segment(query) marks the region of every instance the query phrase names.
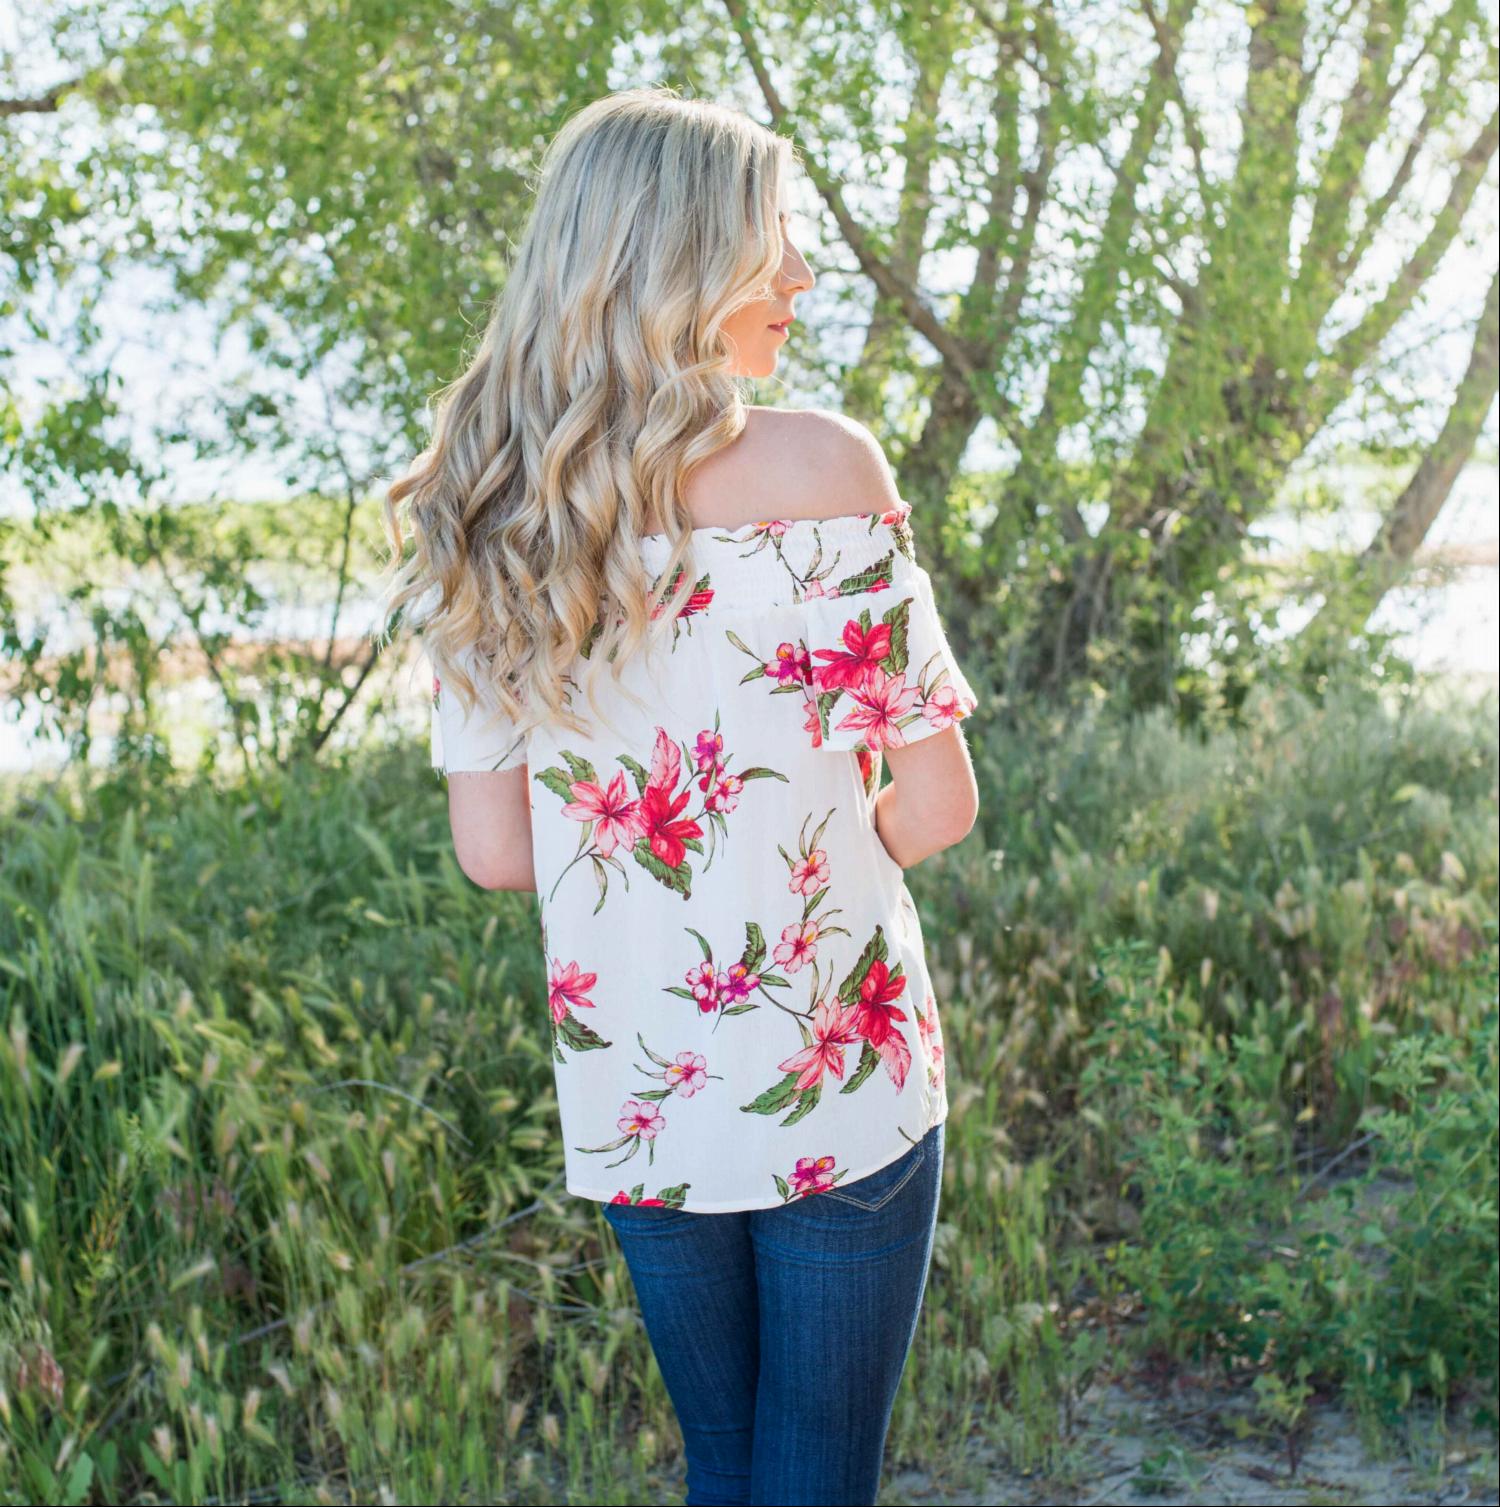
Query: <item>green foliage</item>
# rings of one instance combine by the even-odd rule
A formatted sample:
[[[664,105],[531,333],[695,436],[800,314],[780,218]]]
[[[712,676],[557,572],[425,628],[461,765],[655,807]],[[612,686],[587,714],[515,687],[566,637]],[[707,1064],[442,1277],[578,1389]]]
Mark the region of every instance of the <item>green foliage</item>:
[[[1276,1095],[1286,1045],[1259,1029],[1225,1038],[1207,1031],[1191,997],[1162,994],[1148,948],[1106,950],[1096,982],[1100,1008],[1080,1082],[1084,1118],[1103,1146],[1117,1150],[1122,1186],[1137,1208],[1138,1230],[1105,1250],[1110,1283],[1144,1298],[1148,1340],[1178,1354],[1218,1357],[1229,1370],[1252,1367],[1265,1409],[1285,1425],[1294,1425],[1311,1386],[1343,1390],[1380,1424],[1394,1426],[1418,1390],[1446,1398],[1457,1381],[1494,1407],[1499,1340],[1495,1228],[1500,1187],[1500,1079],[1497,1075],[1497,977],[1494,925],[1486,949],[1457,971],[1467,1010],[1458,1034],[1426,1028],[1390,1042],[1371,1080],[1373,1102],[1361,1122],[1362,1170],[1329,1180],[1340,1157],[1310,1175],[1296,1164],[1292,1119]]]
[[[52,790],[16,785],[0,818],[0,1433],[0,1500],[224,1499],[269,1488],[300,1500],[331,1484],[370,1500],[384,1481],[399,1499],[559,1501],[607,1478],[653,1500],[673,1460],[671,1411],[642,1330],[629,1322],[628,1276],[593,1206],[561,1196],[546,988],[531,897],[478,892],[456,868],[439,787],[416,749],[217,782],[73,771]],[[1379,1424],[1408,1392],[1483,1399],[1492,1384],[1493,1262],[1479,1237],[1493,1213],[1493,983],[1495,736],[1480,707],[1307,703],[1267,695],[1251,732],[1187,735],[1159,715],[977,737],[987,833],[911,875],[939,1002],[951,1106],[931,1290],[894,1418],[895,1454],[941,1461],[980,1423],[1030,1468],[1057,1465],[1090,1382],[1152,1338],[1196,1348],[1256,1382],[1262,1412],[1283,1428],[1307,1410],[1306,1386],[1341,1385]],[[1139,1339],[1112,1317],[1117,1297],[1146,1317]]]

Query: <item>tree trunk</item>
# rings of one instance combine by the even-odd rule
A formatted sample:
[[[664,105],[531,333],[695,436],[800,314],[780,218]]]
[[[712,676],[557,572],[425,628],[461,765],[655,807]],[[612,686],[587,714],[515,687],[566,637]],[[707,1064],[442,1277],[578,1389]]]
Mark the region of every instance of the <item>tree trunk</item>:
[[[1331,634],[1358,634],[1388,591],[1399,582],[1451,493],[1456,478],[1468,460],[1500,385],[1497,379],[1497,360],[1500,356],[1500,319],[1497,315],[1500,275],[1492,279],[1469,362],[1442,431],[1359,559],[1357,577],[1345,591],[1332,594],[1302,633],[1310,642]]]

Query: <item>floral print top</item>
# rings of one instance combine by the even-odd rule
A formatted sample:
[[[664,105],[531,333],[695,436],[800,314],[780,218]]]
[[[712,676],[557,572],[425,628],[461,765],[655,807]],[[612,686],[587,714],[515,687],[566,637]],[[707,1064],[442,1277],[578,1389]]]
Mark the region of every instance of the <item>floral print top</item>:
[[[916,562],[906,502],[890,512],[695,529],[692,542],[701,576],[662,643],[598,685],[602,710],[587,739],[546,724],[519,737],[503,715],[477,707],[469,717],[433,677],[432,764],[446,772],[527,768],[547,1007],[569,1191],[584,1198],[711,1212],[773,1207],[858,1181],[897,1158],[947,1115],[942,1031],[913,902],[871,819],[884,750],[929,737],[971,713],[977,700],[946,640],[928,575]],[[671,549],[665,535],[638,542],[650,578],[660,581]]]

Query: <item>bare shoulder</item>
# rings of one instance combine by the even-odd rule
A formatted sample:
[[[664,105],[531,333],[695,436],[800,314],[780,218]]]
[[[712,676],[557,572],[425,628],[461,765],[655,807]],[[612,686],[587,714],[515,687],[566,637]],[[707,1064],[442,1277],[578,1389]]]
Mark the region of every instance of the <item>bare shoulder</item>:
[[[785,501],[780,511],[786,516],[823,517],[890,510],[901,499],[885,450],[873,432],[864,423],[830,409],[752,409],[745,436],[755,432],[752,444],[776,478]]]

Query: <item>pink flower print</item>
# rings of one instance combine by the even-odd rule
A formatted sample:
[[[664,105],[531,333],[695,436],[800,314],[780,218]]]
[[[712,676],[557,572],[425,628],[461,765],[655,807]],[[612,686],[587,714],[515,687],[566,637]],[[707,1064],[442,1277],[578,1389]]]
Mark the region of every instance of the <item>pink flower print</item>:
[[[686,981],[701,1012],[708,1013],[717,1008],[719,1003],[719,988],[713,963],[706,961],[686,973]]]
[[[700,772],[722,769],[723,738],[721,733],[705,730],[698,734],[695,746],[695,759],[697,768]]]
[[[665,1126],[665,1120],[657,1107],[648,1101],[628,1099],[623,1104],[617,1126],[624,1134],[651,1142]]]
[[[929,1084],[936,1092],[941,1092],[945,1077],[944,1048],[934,996],[928,993],[919,1021],[919,1029],[922,1036],[929,1064]]]
[[[957,692],[952,686],[944,685],[929,693],[922,708],[922,717],[938,728],[946,728],[963,715]]]
[[[597,973],[582,973],[575,961],[564,966],[554,959],[549,974],[549,1006],[554,1023],[560,1024],[568,1012],[569,1006],[594,1008],[594,1002],[584,996],[597,982]]]
[[[803,599],[829,599],[838,597],[840,593],[837,585],[829,585],[821,579],[816,579],[806,583],[803,588]]]
[[[829,875],[829,868],[826,851],[816,847],[806,858],[797,860],[792,866],[789,890],[805,896],[814,892],[827,882]]]
[[[706,1059],[700,1054],[688,1050],[677,1054],[675,1062],[665,1068],[662,1075],[664,1082],[682,1097],[690,1097],[706,1084]]]
[[[657,787],[668,793],[675,789],[680,775],[681,752],[676,742],[667,735],[666,730],[658,726],[648,776],[648,787]]]
[[[704,577],[699,581],[677,614],[678,619],[684,618],[706,609],[713,599],[714,593],[712,587],[707,584],[708,578]],[[666,602],[656,602],[649,613],[652,620],[658,619],[665,610]],[[681,568],[674,578],[668,594],[675,593],[681,581]]]
[[[881,514],[879,522],[884,525],[893,526],[903,520],[910,508],[899,506]]]
[[[848,620],[842,632],[844,650],[820,649],[814,651],[813,657],[829,661],[816,667],[815,677],[820,690],[859,688],[891,652],[891,625],[884,623],[875,624],[866,632],[857,620]]]
[[[752,537],[756,534],[765,534],[775,538],[781,537],[790,525],[792,520],[776,519],[753,524],[751,531]]]
[[[737,806],[744,783],[743,779],[737,775],[722,775],[717,786],[707,796],[705,802],[706,807],[709,811],[725,814],[732,812]]]
[[[561,807],[563,814],[581,822],[595,822],[594,840],[602,856],[609,857],[621,843],[630,848],[647,830],[639,800],[628,799],[623,771],[617,772],[605,790],[595,783],[584,781],[573,782],[569,788],[575,799]]]
[[[773,958],[788,973],[794,973],[816,958],[816,943],[820,930],[814,920],[784,927],[781,943],[774,949]]]
[[[827,1190],[832,1184],[836,1157],[825,1155],[817,1158],[805,1157],[799,1158],[789,1181],[792,1191],[800,1196],[807,1196]]]
[[[778,645],[774,659],[765,664],[764,669],[767,676],[776,679],[779,685],[811,683],[812,677],[811,663],[805,645],[784,642]]]
[[[854,1026],[857,1007],[826,999],[819,1002],[814,1011],[813,1042],[778,1065],[779,1071],[799,1073],[796,1089],[801,1092],[819,1083],[825,1068],[842,1079],[845,1065],[843,1047],[859,1038]]]
[[[904,674],[889,674],[873,668],[864,684],[851,692],[859,705],[837,724],[838,730],[858,731],[871,750],[904,746],[904,738],[897,720],[911,711],[919,695],[918,688],[907,684]]]
[[[435,702],[439,699],[441,690],[441,683],[438,675],[434,673],[432,683],[432,700]]]
[[[732,1005],[745,999],[759,984],[759,974],[750,973],[744,962],[737,962],[726,971],[717,975],[716,984],[721,997],[726,1002]]]
[[[811,745],[814,749],[821,747],[822,740],[821,721],[816,704],[810,700],[807,704],[807,717],[803,728],[811,735]]]

